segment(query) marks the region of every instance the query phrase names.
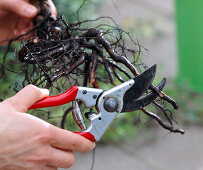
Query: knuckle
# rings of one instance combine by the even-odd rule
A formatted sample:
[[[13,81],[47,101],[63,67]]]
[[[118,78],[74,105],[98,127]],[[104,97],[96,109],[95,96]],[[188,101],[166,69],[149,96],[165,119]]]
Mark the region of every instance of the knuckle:
[[[54,160],[53,155],[49,154],[45,154],[47,155],[43,155],[43,157],[41,157],[40,162],[48,163],[49,162],[53,162]]]
[[[72,136],[70,141],[71,143],[70,142],[71,151],[75,151],[78,150],[79,146],[80,148],[80,145],[76,137]]]
[[[31,84],[30,84],[25,87],[27,88],[35,88],[37,87]]]
[[[23,104],[17,100],[16,100],[14,96],[12,97],[11,97],[7,99],[4,101],[3,102],[4,105],[8,108],[16,110],[16,108],[24,108]]]
[[[24,88],[26,88],[30,91],[34,91],[36,95],[40,95],[41,94],[41,90],[37,87],[31,84],[28,85]]]
[[[34,166],[40,166],[47,163],[50,159],[51,160],[53,161],[52,156],[51,154],[46,154],[49,153],[49,149],[48,149],[44,147],[40,148],[36,148],[35,153],[32,154],[28,159],[29,163],[31,163],[33,167]]]
[[[49,141],[49,136],[48,136],[45,134],[40,134],[38,137],[39,144],[40,143],[45,143]]]
[[[51,125],[48,124],[46,127],[41,130],[40,131],[38,135],[38,141],[41,143],[45,143],[49,142],[52,138],[51,132],[50,128],[51,130]]]
[[[34,164],[36,165],[40,165],[45,163],[49,160],[48,156],[50,155],[38,155],[35,159],[34,161],[33,159]]]
[[[38,148],[38,152],[36,156],[36,160],[38,163],[39,164],[47,163],[50,162],[54,161],[54,156],[52,153],[51,155],[50,146],[44,146],[42,147],[39,149]]]
[[[65,161],[64,159],[64,165],[62,165],[64,168],[68,168],[72,166],[73,166],[74,162],[75,162],[75,158],[73,153],[71,152],[67,157]]]
[[[94,148],[95,144],[86,139],[82,137],[80,137],[73,135],[75,136],[71,136],[70,141],[70,150],[73,151],[78,151],[82,153],[84,153],[88,152]]]
[[[15,106],[16,104],[17,103],[13,101],[13,97],[11,97],[3,101],[3,104],[7,106],[7,105],[11,106]]]
[[[29,84],[31,85],[28,85],[20,91],[15,95],[9,98],[2,102],[5,105],[10,108],[12,108],[16,110],[16,109],[20,111],[25,111],[27,110],[27,106],[25,100],[22,100],[22,98],[24,95],[24,93],[29,94],[34,98],[38,98],[38,96],[41,96],[41,90],[37,87],[33,85]]]

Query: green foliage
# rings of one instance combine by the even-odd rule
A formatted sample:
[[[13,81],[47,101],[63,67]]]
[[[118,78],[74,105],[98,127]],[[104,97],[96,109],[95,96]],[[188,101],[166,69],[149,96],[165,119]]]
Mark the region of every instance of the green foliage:
[[[74,22],[78,20],[78,16],[79,18],[79,20],[92,19],[93,19],[99,16],[97,16],[97,12],[100,8],[104,1],[96,0],[63,0],[57,1],[59,0],[53,0],[53,1],[56,6],[58,13],[58,15],[64,15],[64,16],[68,22]]]
[[[116,142],[124,140],[129,139],[136,134],[139,129],[139,117],[141,114],[141,121],[146,122],[149,118],[142,113],[138,111],[137,112],[120,114],[115,120],[102,139],[103,142]],[[182,116],[184,119],[186,114],[187,115],[185,120],[189,121],[190,119],[194,122],[203,122],[201,118],[199,118],[203,116],[202,100],[202,96],[192,93],[186,93],[181,87],[177,87],[171,86],[164,91],[171,97],[175,97],[177,101],[180,106],[180,112],[184,114],[177,114]],[[58,15],[63,14],[68,22],[73,22],[77,21],[77,11],[83,3],[83,0],[53,0],[56,6],[58,11]],[[65,110],[70,106],[70,104],[65,106],[50,108],[39,109],[36,111],[29,111],[29,113],[48,121],[56,126],[60,126],[60,122]],[[10,96],[16,93],[12,90],[15,85],[15,82],[22,82],[23,74],[17,74],[6,71],[4,75],[0,80],[1,87],[0,90],[1,97],[5,98]],[[79,18],[80,20],[97,18],[97,12],[104,1],[96,0],[92,0],[86,2],[79,12]],[[10,49],[9,54],[6,61],[6,65],[10,68],[20,71],[22,67],[16,56],[14,51],[18,46],[17,44]],[[80,130],[76,125],[72,118],[72,114],[69,114],[66,118],[65,128],[72,131],[76,131]],[[98,69],[96,74],[98,74],[102,77],[107,77],[107,74],[102,67]],[[104,82],[100,82],[100,88],[104,89],[108,89],[112,88],[108,84]],[[5,48],[1,47],[0,52],[1,58],[0,62],[3,63],[3,55]],[[154,84],[158,84],[160,81],[160,79],[156,77]],[[82,112],[84,113],[89,110],[81,108]],[[59,93],[55,91],[50,94],[53,95]],[[4,67],[0,67],[1,73]],[[133,57],[138,58],[138,55]],[[50,114],[46,115],[48,111]],[[87,119],[85,123],[88,123]]]
[[[3,65],[0,65],[0,82],[1,86],[0,90],[1,98],[4,99],[15,94],[14,90],[15,82],[21,82],[23,77],[24,76],[20,74],[20,71],[22,66],[19,60],[17,59],[16,58],[16,54],[15,52],[18,47],[18,45],[16,44],[12,44],[8,52],[7,57],[5,61],[5,66],[8,68],[6,69],[4,69]],[[6,44],[5,46],[0,46],[0,63],[4,63],[4,61],[3,57],[5,52],[7,48]],[[7,69],[16,71],[18,73],[13,73],[9,71]]]
[[[123,113],[121,114],[117,117],[116,118],[109,129],[107,131],[103,137],[102,140],[102,142],[106,143],[107,142],[116,142],[125,141],[132,138],[136,133],[138,130],[138,121],[139,112],[135,112],[137,113]]]
[[[98,17],[96,12],[104,1],[96,0],[87,1],[79,0],[76,1],[72,0],[62,0],[58,1],[54,1],[58,11],[58,15],[63,14],[68,22],[74,22],[78,20],[77,15],[77,11],[85,1],[84,6],[78,11],[79,20],[89,19],[93,19]],[[124,140],[129,139],[137,132],[138,128],[137,126],[139,122],[138,117],[140,113],[138,112],[132,113],[124,113],[119,115],[114,122],[102,139],[103,142],[116,142]],[[51,108],[47,108],[29,111],[29,113],[49,122],[57,126],[60,126],[60,122],[64,113],[69,106],[70,108],[70,103],[69,105]],[[23,73],[18,74],[7,71],[6,70],[4,76],[0,80],[1,86],[0,93],[4,98],[12,96],[16,92],[12,91],[15,85],[15,82],[21,83],[23,79]],[[15,55],[15,51],[18,46],[18,44],[11,47],[7,56],[6,62],[6,66],[14,70],[20,71],[22,66],[18,60],[17,55]],[[76,131],[80,130],[76,125],[72,118],[72,114],[69,114],[66,118],[65,128],[72,131]],[[107,77],[107,73],[105,72],[103,67],[98,69],[96,74],[98,74],[102,77]],[[105,89],[109,89],[113,86],[109,86],[106,82],[100,82],[100,88]],[[1,64],[3,61],[3,54],[5,51],[6,47],[1,47]],[[88,110],[81,108],[83,113],[90,110]],[[57,94],[59,92],[53,91],[51,95]],[[2,71],[4,67],[0,67],[0,71]],[[86,125],[88,122],[86,119]],[[141,117],[145,120],[147,119]]]
[[[174,96],[175,99],[179,105],[179,110],[174,114],[177,114],[179,118],[185,122],[186,123],[193,123],[203,124],[203,103],[202,105],[203,99],[203,94],[192,91],[185,86],[175,83],[164,91],[170,96]]]

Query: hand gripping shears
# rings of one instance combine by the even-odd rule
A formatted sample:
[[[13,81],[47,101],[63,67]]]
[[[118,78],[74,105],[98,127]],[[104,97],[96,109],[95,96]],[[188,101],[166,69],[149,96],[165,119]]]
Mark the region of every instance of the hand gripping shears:
[[[150,68],[141,74],[132,79],[110,89],[105,91],[101,89],[74,86],[64,93],[56,96],[52,96],[44,98],[33,105],[28,109],[35,109],[40,108],[57,106],[72,102],[73,106],[73,117],[77,125],[81,128],[82,132],[74,132],[94,142],[99,141],[107,129],[113,121],[117,115],[123,112],[129,112],[133,111],[138,110],[146,106],[155,100],[159,96],[153,92],[146,93],[153,80],[155,76],[156,70],[156,64]],[[97,113],[89,112],[86,113],[86,116],[89,120],[89,126],[86,128],[83,117],[77,102],[79,100],[84,104],[86,108],[96,107]],[[164,78],[157,88],[161,91],[165,85],[166,80]]]

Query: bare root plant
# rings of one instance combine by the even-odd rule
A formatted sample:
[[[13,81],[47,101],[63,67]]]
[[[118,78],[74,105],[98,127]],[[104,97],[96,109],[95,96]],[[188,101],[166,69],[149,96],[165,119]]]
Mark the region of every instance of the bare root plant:
[[[16,38],[10,41],[9,46],[14,41],[21,39],[21,43],[22,47],[19,52],[19,60],[23,63],[23,67],[22,71],[25,76],[22,84],[24,86],[30,83],[40,87],[51,88],[55,88],[60,92],[67,89],[72,85],[87,86],[94,88],[99,88],[100,84],[103,83],[109,84],[115,86],[132,78],[140,74],[137,70],[141,71],[147,67],[140,61],[139,57],[142,50],[146,50],[137,41],[133,41],[129,33],[123,30],[116,24],[112,18],[108,17],[102,17],[92,20],[79,21],[76,23],[69,23],[61,16],[56,19],[52,19],[47,0],[41,0],[39,5],[41,9],[34,21],[34,28],[26,34]],[[171,112],[157,101],[152,104],[159,108],[168,121],[168,124],[163,121],[159,116],[143,108],[140,110],[144,113],[154,119],[164,128],[171,132],[183,134],[185,132],[181,129],[176,129],[173,124],[173,118]],[[163,100],[172,105],[174,109],[178,109],[176,102],[155,86],[151,84],[150,90],[159,95],[159,100]],[[66,115],[73,109],[70,108],[65,111],[61,122],[61,126],[64,127]],[[126,44],[130,40],[133,45],[134,43],[134,49],[128,48]],[[5,63],[0,63],[6,68]],[[6,53],[3,60],[6,61]]]

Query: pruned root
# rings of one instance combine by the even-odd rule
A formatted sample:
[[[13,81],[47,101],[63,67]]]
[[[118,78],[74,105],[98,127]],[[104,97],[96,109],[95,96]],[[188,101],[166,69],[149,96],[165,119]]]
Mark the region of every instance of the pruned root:
[[[115,86],[118,83],[122,83],[138,75],[139,75],[138,69],[146,68],[144,64],[138,62],[139,56],[142,48],[138,42],[133,41],[128,32],[122,31],[111,17],[100,17],[94,20],[79,21],[76,23],[67,23],[62,16],[56,20],[51,17],[49,7],[45,0],[41,0],[39,4],[41,9],[34,21],[35,27],[29,32],[10,41],[8,48],[10,46],[12,41],[18,40],[24,37],[26,38],[22,40],[22,47],[19,53],[19,60],[25,65],[20,73],[24,73],[25,77],[22,86],[30,83],[40,87],[51,88],[55,88],[60,92],[74,84],[85,86],[89,86],[93,88],[99,88],[100,83],[107,83]],[[154,119],[164,128],[172,132],[184,134],[183,130],[174,128],[172,123],[173,117],[167,114],[168,109],[164,108],[161,104],[154,102],[153,104],[159,108],[165,116],[170,125],[163,122],[159,116],[143,108],[140,110]],[[150,90],[154,93],[158,94],[160,98],[169,103],[176,109],[178,109],[178,105],[175,101],[160,90],[155,85],[150,85]],[[108,19],[112,21],[114,25],[104,24],[103,22],[90,27],[91,28],[84,27],[84,24],[98,22],[104,19]],[[126,48],[126,37],[135,45],[135,49]],[[70,107],[64,114],[61,123],[61,127],[64,128],[66,115],[72,110]],[[5,52],[4,61],[0,64],[5,70],[12,71],[6,67],[5,63],[7,52]],[[60,87],[56,86],[60,83]]]

